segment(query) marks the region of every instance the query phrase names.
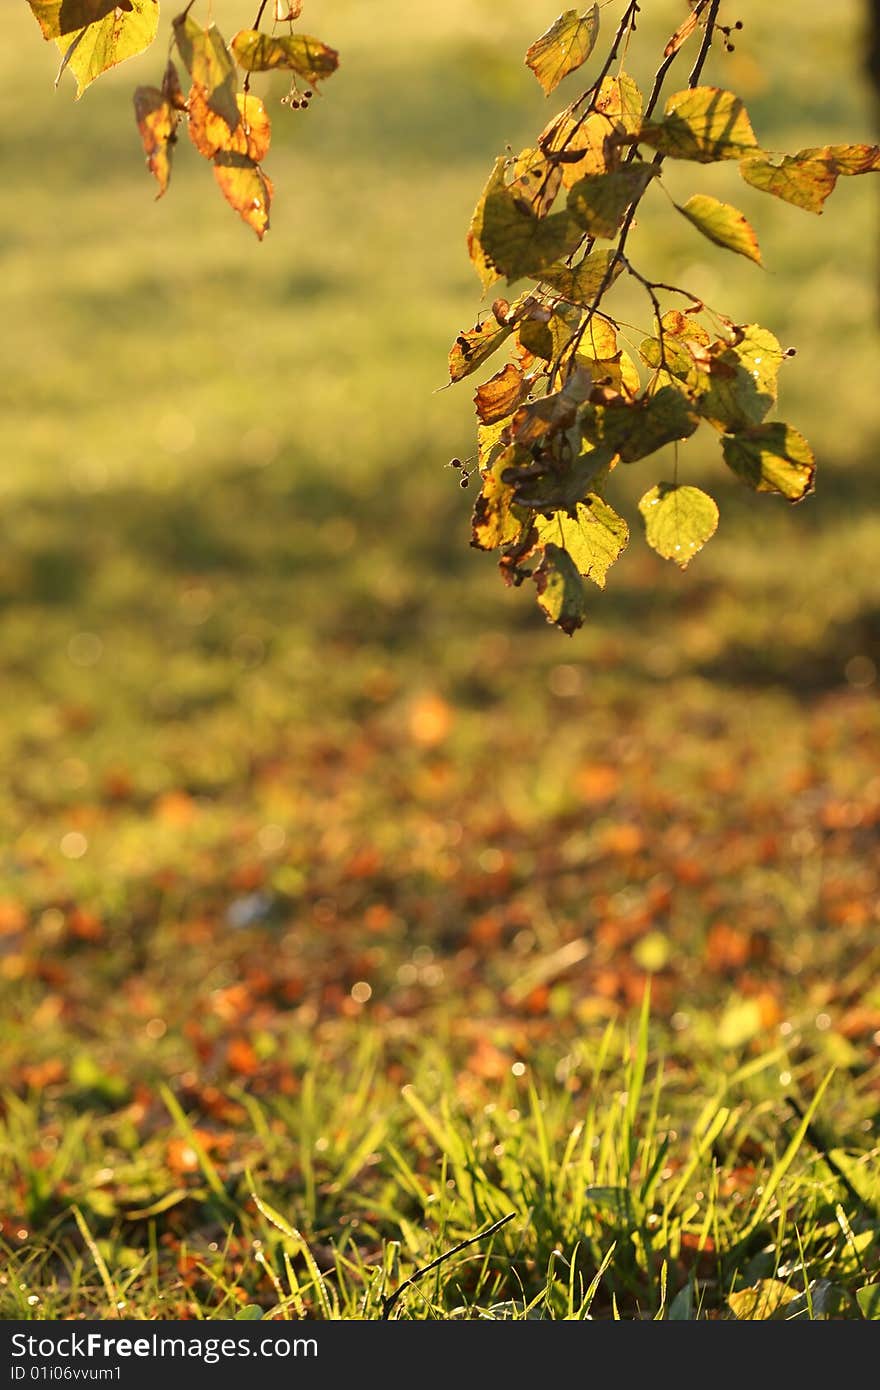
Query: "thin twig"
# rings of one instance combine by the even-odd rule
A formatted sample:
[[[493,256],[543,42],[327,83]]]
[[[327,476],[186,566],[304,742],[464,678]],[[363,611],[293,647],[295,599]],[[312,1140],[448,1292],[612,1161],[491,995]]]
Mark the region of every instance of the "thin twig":
[[[387,1320],[398,1300],[406,1289],[412,1286],[425,1275],[437,1268],[449,1259],[468,1247],[493,1235],[513,1219],[516,1213],[512,1211],[481,1232],[462,1241],[419,1269],[411,1276],[397,1287],[390,1295],[383,1297],[381,1319]]]
[[[711,0],[705,26],[702,44],[695,64],[689,78],[689,88],[697,87],[714,38],[714,32],[718,17],[721,0]]]
[[[260,0],[259,8],[256,17],[252,26],[252,30],[259,30],[260,23],[268,3],[268,0]],[[243,91],[246,96],[249,93],[252,73],[248,70],[243,83]]]

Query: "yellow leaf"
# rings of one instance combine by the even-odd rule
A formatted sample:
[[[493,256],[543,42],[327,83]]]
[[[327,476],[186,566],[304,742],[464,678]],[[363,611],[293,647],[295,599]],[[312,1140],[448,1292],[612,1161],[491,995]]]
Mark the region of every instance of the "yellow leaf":
[[[549,517],[538,517],[535,523],[539,538],[545,543],[556,543],[567,552],[579,573],[590,579],[601,588],[605,588],[607,572],[628,545],[629,532],[626,522],[601,497],[591,494],[575,507],[573,515],[560,511]]]
[[[568,199],[568,209],[574,219],[591,237],[613,238],[617,234],[627,209],[640,198],[655,173],[651,165],[636,161],[612,172],[587,176],[572,187]]]
[[[805,149],[793,155],[787,155],[777,164],[762,152],[741,162],[740,171],[744,180],[751,185],[805,210],[821,214],[824,203],[835,188],[839,175],[849,176],[880,171],[880,146],[860,144],[832,146]]]
[[[523,527],[523,513],[514,506],[514,490],[502,480],[502,474],[522,453],[512,446],[502,453],[491,468],[482,474],[482,491],[476,500],[472,522],[472,545],[477,549],[492,550],[519,539]]]
[[[260,163],[268,151],[271,137],[271,123],[262,101],[251,94],[236,93],[236,101],[240,116],[239,124],[231,131],[225,120],[208,106],[205,91],[195,84],[190,93],[188,103],[190,137],[200,154],[209,159],[219,152],[226,151],[245,155],[254,163]]]
[[[581,17],[575,9],[566,10],[528,49],[525,60],[527,66],[533,71],[545,94],[549,95],[564,78],[582,65],[593,51],[599,33],[599,6],[595,4]]]
[[[683,205],[676,204],[677,209],[712,242],[746,257],[762,266],[761,252],[755,232],[743,214],[734,207],[708,195],[694,195]]]
[[[255,30],[241,30],[231,40],[232,51],[239,66],[248,71],[289,70],[294,72],[308,83],[315,84],[333,74],[339,66],[339,53],[316,38],[305,35],[271,35]]]
[[[698,488],[667,483],[661,483],[648,491],[639,502],[639,509],[644,520],[648,544],[663,558],[670,559],[684,569],[715,533],[719,518],[718,508],[713,499]]]
[[[75,32],[99,21],[116,9],[125,12],[132,12],[132,0],[27,0],[46,40],[56,39]]]
[[[751,428],[723,438],[722,445],[725,460],[734,473],[758,492],[777,492],[793,502],[800,501],[813,490],[815,471],[814,455],[806,439],[794,428],[780,421]]]
[[[117,7],[100,20],[58,40],[58,45],[63,54],[57,81],[68,67],[77,81],[77,98],[81,97],[89,85],[106,71],[147,49],[156,37],[159,17],[158,0],[131,0],[126,10]]]
[[[273,188],[272,183],[255,163],[245,155],[224,151],[215,155],[213,161],[213,174],[225,198],[246,223],[251,226],[261,241],[269,227],[269,218]]]
[[[664,155],[701,162],[709,162],[742,157],[750,150],[757,149],[757,142],[744,104],[735,94],[715,87],[704,86],[677,92],[666,103],[664,120],[644,126],[639,135],[639,140],[652,146]]]
[[[171,150],[176,140],[176,129],[179,117],[173,105],[158,88],[150,87],[137,87],[134,94],[135,115],[149,169],[159,184],[158,198],[164,194],[169,182],[171,170]]]

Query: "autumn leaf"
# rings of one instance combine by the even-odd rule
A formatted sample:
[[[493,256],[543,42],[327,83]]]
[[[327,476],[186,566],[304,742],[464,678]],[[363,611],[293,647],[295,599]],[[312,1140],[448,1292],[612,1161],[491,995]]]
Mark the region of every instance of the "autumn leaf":
[[[137,87],[134,93],[135,115],[149,169],[159,184],[158,198],[164,194],[168,186],[171,172],[171,152],[175,142],[179,115],[172,104],[159,89],[152,87]]]
[[[797,1291],[791,1284],[775,1279],[769,1278],[760,1281],[755,1285],[728,1295],[728,1305],[738,1320],[765,1320],[774,1318],[784,1313],[785,1307],[797,1297]]]
[[[536,216],[543,217],[551,210],[562,184],[562,170],[560,165],[549,158],[538,148],[527,148],[520,153],[513,166],[513,178],[508,186],[511,195],[528,206]]]
[[[667,444],[690,436],[697,429],[698,417],[682,392],[674,386],[665,386],[655,393],[630,402],[621,400],[612,404],[586,407],[580,418],[580,427],[585,439],[595,446],[605,445],[613,449],[624,462],[630,463],[647,456]]]
[[[116,9],[125,12],[131,12],[133,8],[132,0],[27,0],[46,40],[56,39],[75,32],[99,21]]]
[[[486,289],[501,275],[511,281],[535,274],[576,249],[583,237],[583,232],[566,211],[539,217],[511,193],[505,182],[505,159],[499,158],[474,214],[468,237],[470,256]]]
[[[448,362],[451,382],[458,382],[478,369],[503,343],[514,329],[500,326],[493,319],[486,319],[473,329],[458,335],[450,351]]]
[[[539,278],[542,283],[570,302],[587,307],[593,307],[600,290],[609,288],[623,271],[623,262],[614,251],[592,251],[573,267],[563,264],[549,266],[540,273]]]
[[[458,334],[449,353],[448,362],[451,382],[457,382],[472,374],[510,337],[519,322],[537,302],[530,293],[521,295],[512,305],[506,306],[506,312],[500,319],[494,315],[487,318],[473,328]]]
[[[115,8],[98,21],[58,40],[63,56],[56,83],[68,68],[77,81],[77,100],[81,97],[90,84],[109,69],[139,54],[148,48],[156,37],[159,18],[158,0],[131,0],[127,9]]]
[[[697,28],[699,17],[698,11],[694,10],[682,23],[668,42],[664,50],[664,58],[669,58],[675,55]]]
[[[758,492],[777,492],[793,502],[800,501],[814,489],[815,459],[809,444],[797,430],[783,422],[774,422],[723,436],[722,447],[725,460],[735,474]]]
[[[661,483],[648,491],[639,501],[639,509],[644,521],[647,542],[661,557],[672,560],[684,569],[715,533],[719,517],[717,505],[710,496],[696,487],[666,483]]]
[[[491,468],[484,472],[482,490],[476,501],[472,521],[472,546],[484,550],[493,550],[517,540],[523,530],[523,511],[515,507],[514,490],[502,479],[502,474],[522,456],[522,451],[512,445],[502,453]]]
[[[744,256],[762,266],[762,258],[756,234],[743,214],[734,207],[708,195],[694,195],[682,205],[675,204],[678,210],[706,237],[715,244]]]
[[[599,32],[599,6],[595,4],[581,17],[575,9],[566,10],[528,49],[525,60],[527,66],[532,70],[545,93],[548,97],[562,80],[581,66],[593,51]]]
[[[231,132],[239,125],[240,113],[236,95],[236,76],[234,63],[224,40],[214,24],[204,29],[186,14],[178,16],[173,22],[175,40],[183,62],[192,78],[194,86],[203,90],[208,107],[226,123]]]
[[[482,424],[490,424],[510,415],[520,403],[527,389],[522,372],[513,364],[508,364],[504,369],[478,388],[474,398],[477,414]]]
[[[663,121],[644,125],[637,138],[667,156],[707,163],[741,157],[758,144],[743,102],[734,93],[710,86],[679,91],[667,100]]]
[[[533,576],[537,591],[537,599],[549,622],[554,623],[570,636],[582,626],[587,614],[586,596],[582,579],[573,561],[567,551],[554,543],[547,543],[545,547],[543,557]]]
[[[339,53],[318,39],[305,35],[271,35],[255,30],[241,30],[231,40],[231,49],[239,66],[249,72],[274,70],[278,69],[293,71],[307,83],[316,84],[332,75],[339,67]]]
[[[273,189],[272,183],[253,160],[242,154],[230,150],[216,153],[213,160],[213,174],[224,197],[247,224],[251,226],[261,241],[269,227],[269,218]]]
[[[558,161],[564,185],[569,188],[588,175],[608,172],[619,165],[626,140],[638,133],[642,124],[643,97],[634,79],[622,71],[617,77],[606,77],[601,84],[589,115],[579,115],[568,108],[548,123],[538,140],[538,147],[549,158]]]
[[[825,201],[835,188],[839,175],[850,176],[880,171],[880,145],[855,144],[804,149],[793,155],[785,155],[778,164],[762,152],[741,161],[740,172],[746,182],[793,205],[818,214],[822,212]]]
[[[544,543],[556,543],[568,553],[580,575],[590,579],[601,588],[605,588],[607,572],[627,546],[629,538],[628,526],[609,504],[595,494],[591,494],[575,507],[573,515],[560,510],[551,517],[537,517],[535,524],[540,540]]]
[[[203,88],[194,85],[188,100],[190,138],[201,155],[211,160],[220,151],[232,152],[247,156],[254,163],[260,163],[268,152],[271,136],[271,124],[263,102],[252,94],[236,93],[236,100],[240,115],[239,124],[231,131],[224,119],[210,109]]]
[[[510,431],[518,444],[528,446],[536,444],[547,436],[563,431],[573,424],[579,407],[588,397],[592,384],[591,372],[580,366],[566,381],[560,390],[543,396],[522,406],[515,414]]]
[[[703,418],[722,430],[737,431],[760,424],[776,401],[778,370],[784,358],[779,342],[771,332],[757,325],[746,325],[738,330],[737,340],[731,342],[720,340],[711,346],[702,361],[704,368],[695,407]]]
[[[573,186],[568,196],[568,209],[574,219],[592,237],[613,238],[619,229],[627,209],[640,198],[655,172],[651,165],[635,162],[609,173],[588,176]]]

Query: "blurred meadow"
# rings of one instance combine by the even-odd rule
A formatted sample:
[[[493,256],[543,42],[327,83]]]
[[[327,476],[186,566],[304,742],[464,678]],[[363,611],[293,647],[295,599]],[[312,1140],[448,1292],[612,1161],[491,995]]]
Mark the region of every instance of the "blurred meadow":
[[[709,1316],[866,1316],[880,1272],[880,854],[880,520],[876,508],[880,295],[876,181],[844,178],[820,219],[746,188],[734,168],[665,167],[671,192],[709,191],[742,207],[761,238],[766,271],[711,247],[655,194],[631,242],[640,269],[688,286],[741,322],[760,321],[798,353],[782,370],[779,415],[807,434],[819,460],[817,492],[796,508],[738,487],[705,427],[683,453],[679,479],[707,485],[721,506],[720,532],[683,575],[644,546],[635,501],[660,474],[634,467],[612,492],[634,535],[582,633],[567,640],[468,543],[471,500],[446,462],[473,452],[472,385],[445,390],[447,348],[481,303],[463,237],[495,155],[522,147],[578,88],[576,75],[547,103],[521,56],[561,8],[549,0],[447,0],[443,5],[307,0],[302,25],[341,50],[341,69],[306,113],[280,107],[284,81],[267,80],[276,199],[264,244],[237,221],[184,137],[167,197],[155,203],[130,109],[133,85],[159,79],[165,44],[74,97],[24,3],[5,7],[0,86],[3,131],[0,548],[0,1085],[0,1316],[220,1317],[252,1304],[275,1316],[376,1316],[393,1281],[509,1209],[514,1222],[403,1305],[404,1317],[585,1315],[584,1292],[613,1243],[591,1315]],[[778,7],[741,2],[736,53],[713,52],[705,77],[744,96],[760,141],[773,151],[876,137],[857,0],[804,0],[779,32]],[[682,16],[679,0],[655,0],[640,23],[638,52],[654,57]],[[214,0],[225,35],[249,22],[240,0]],[[650,305],[620,293],[638,343]],[[799,1120],[834,1067],[812,1124]],[[650,1023],[637,1021],[650,983]]]

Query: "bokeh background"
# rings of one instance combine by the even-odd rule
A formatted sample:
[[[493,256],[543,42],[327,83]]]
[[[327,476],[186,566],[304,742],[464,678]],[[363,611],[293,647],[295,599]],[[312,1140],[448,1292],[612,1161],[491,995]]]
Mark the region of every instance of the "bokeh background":
[[[131,113],[131,88],[160,76],[159,50],[103,79],[77,104],[24,4],[5,5],[0,53],[2,303],[0,974],[5,992],[4,1073],[24,1129],[3,1151],[10,1193],[30,1192],[15,1163],[59,1116],[102,1114],[102,1139],[87,1126],[25,1225],[46,1223],[71,1190],[95,1211],[104,1144],[123,1144],[120,1115],[150,1132],[150,1087],[161,1077],[203,1116],[229,1085],[275,1096],[375,1023],[403,1081],[421,1030],[445,1043],[463,1089],[491,1083],[534,1046],[563,1053],[573,1037],[638,1002],[651,975],[656,1013],[688,1049],[802,1037],[858,1072],[856,1116],[872,1116],[880,1027],[876,966],[880,525],[877,513],[878,205],[873,179],[843,179],[820,219],[741,186],[734,168],[664,168],[672,192],[710,191],[739,205],[758,229],[767,270],[711,247],[657,196],[648,199],[631,247],[642,270],[685,284],[737,320],[762,322],[798,353],[783,369],[779,413],[809,437],[819,460],[818,491],[798,508],[742,490],[723,470],[715,436],[703,429],[683,453],[679,478],[709,487],[722,507],[719,533],[683,576],[643,545],[634,502],[664,471],[637,464],[614,492],[634,534],[585,630],[570,640],[547,626],[527,591],[506,591],[490,558],[468,548],[470,500],[446,461],[473,452],[471,384],[444,390],[446,350],[480,305],[463,237],[495,154],[527,145],[554,110],[521,62],[525,47],[559,12],[555,0],[309,1],[302,23],[342,52],[342,68],[304,114],[278,106],[283,80],[265,82],[274,123],[272,231],[261,246],[225,205],[184,136],[167,198],[155,203]],[[760,140],[775,151],[873,137],[875,112],[863,68],[865,6],[805,0],[788,13],[742,0],[736,53],[713,53],[706,78],[744,96]],[[684,6],[665,0],[644,7],[639,51],[658,52]],[[248,22],[239,0],[216,0],[214,14],[227,35]],[[9,1197],[6,1236],[14,1245],[27,1198]],[[623,296],[620,313],[641,330],[648,304]],[[141,1173],[117,1202],[147,1201],[151,1181]]]

